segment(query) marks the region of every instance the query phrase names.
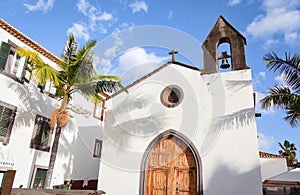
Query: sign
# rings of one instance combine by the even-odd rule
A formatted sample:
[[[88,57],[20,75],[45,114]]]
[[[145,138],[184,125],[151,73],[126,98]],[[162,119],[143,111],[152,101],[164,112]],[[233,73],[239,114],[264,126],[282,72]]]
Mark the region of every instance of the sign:
[[[4,167],[14,167],[14,165],[15,165],[13,161],[0,160],[0,168],[1,166]]]

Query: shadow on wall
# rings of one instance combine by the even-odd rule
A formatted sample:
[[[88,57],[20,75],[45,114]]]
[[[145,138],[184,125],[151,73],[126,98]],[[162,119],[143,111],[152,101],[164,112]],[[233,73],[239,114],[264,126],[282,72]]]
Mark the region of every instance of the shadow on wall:
[[[235,170],[224,164],[221,164],[216,168],[212,174],[212,176],[209,181],[203,181],[205,186],[206,186],[204,190],[204,194],[211,195],[221,194],[224,195],[235,195],[239,194],[244,195],[262,195],[262,186],[260,172],[260,167],[258,166],[246,172],[242,173],[241,174],[239,170]]]
[[[112,100],[113,106],[113,110],[106,111],[105,124],[106,128],[104,129],[106,138],[117,145],[123,147],[127,147],[130,142],[132,136],[135,137],[145,137],[150,136],[155,134],[161,130],[167,118],[164,107],[160,104],[151,104],[151,99],[148,97],[139,97],[129,101],[126,99],[121,102],[114,105],[114,100]]]
[[[63,174],[63,181],[70,180],[83,180],[86,182],[93,179],[98,179],[100,159],[93,157],[93,152],[94,141],[97,137],[96,131],[101,127],[98,126],[80,127],[77,130],[76,122],[73,120],[69,120],[68,125],[64,129],[68,134],[63,133],[61,134],[59,150],[57,158],[64,159],[62,164],[57,165],[56,167],[62,167],[60,174]],[[87,140],[80,134],[95,135],[94,140]],[[72,135],[72,138],[68,137]]]
[[[235,92],[236,92],[242,89],[251,85],[252,85],[252,81],[250,80],[226,80],[225,84],[226,88],[228,88],[230,91]]]
[[[8,87],[11,88],[14,93],[15,96],[17,96],[21,103],[18,105],[18,108],[15,122],[17,127],[26,126],[30,126],[31,121],[35,119],[34,115],[38,113],[42,113],[45,117],[50,117],[52,111],[55,107],[53,102],[57,100],[53,100],[44,94],[41,93],[34,85],[30,84],[24,84],[22,85],[18,83],[10,83]]]
[[[253,108],[246,108],[233,113],[222,116],[217,117],[213,119],[211,126],[209,128],[208,133],[204,142],[202,145],[201,152],[202,154],[210,151],[213,147],[215,143],[216,143],[221,132],[225,130],[225,129],[230,130],[237,130],[240,128],[247,126],[251,124],[255,121],[255,112]]]

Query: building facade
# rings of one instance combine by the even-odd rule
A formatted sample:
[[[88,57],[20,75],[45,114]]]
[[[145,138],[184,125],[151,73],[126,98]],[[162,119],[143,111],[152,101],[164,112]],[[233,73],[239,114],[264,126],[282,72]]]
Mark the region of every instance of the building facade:
[[[253,195],[258,195],[262,194],[260,166],[252,85],[251,70],[246,64],[244,48],[247,40],[221,16],[203,43],[204,65],[203,70],[176,61],[174,57],[169,62],[126,87],[126,91],[115,94],[107,100],[103,144],[103,149],[100,167],[98,188],[112,195],[125,194],[169,194],[212,195],[219,194],[230,195],[234,194]],[[229,44],[229,53],[218,51],[219,46],[224,43]],[[221,67],[231,69],[221,73],[219,63],[222,59]],[[229,59],[231,65],[227,64]]]
[[[44,62],[57,69],[58,58],[0,18],[0,21],[0,107],[0,188],[7,170],[16,170],[15,179],[13,185],[14,188],[22,187],[25,188],[43,188],[45,175],[49,164],[50,152],[54,134],[50,129],[49,123],[52,110],[58,107],[59,100],[55,96],[55,87],[49,83],[42,87],[31,76],[26,60],[17,54],[17,48],[21,47],[33,50],[39,54]],[[82,185],[88,185],[88,180],[97,180],[98,176],[99,160],[99,155],[94,155],[95,144],[99,142],[101,135],[97,121],[92,119],[92,113],[87,118],[75,113],[61,135],[60,143],[52,180],[52,186],[62,184],[67,180],[78,180],[82,181]],[[73,100],[73,104],[80,103],[82,109],[93,110],[93,104],[86,102],[80,95],[76,95]]]

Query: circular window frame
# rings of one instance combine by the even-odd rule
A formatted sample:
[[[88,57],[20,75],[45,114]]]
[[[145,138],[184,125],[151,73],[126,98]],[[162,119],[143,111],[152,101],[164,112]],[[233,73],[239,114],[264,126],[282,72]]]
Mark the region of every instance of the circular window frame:
[[[169,108],[172,108],[177,106],[182,102],[184,94],[183,95],[183,91],[179,86],[173,85],[172,85],[165,87],[162,91],[160,97],[161,103],[165,106]],[[171,91],[175,93],[177,100],[174,101],[176,102],[171,102],[169,99],[169,98]]]

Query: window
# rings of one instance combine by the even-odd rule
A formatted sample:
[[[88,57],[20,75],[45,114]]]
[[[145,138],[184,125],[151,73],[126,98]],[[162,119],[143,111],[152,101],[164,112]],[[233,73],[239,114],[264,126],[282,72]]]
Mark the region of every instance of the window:
[[[39,115],[37,115],[35,120],[35,124],[33,134],[31,141],[30,147],[36,149],[49,152],[50,148],[51,137],[50,124],[50,119]]]
[[[183,94],[182,89],[177,86],[173,86],[173,85],[171,86],[167,86],[166,89],[165,87],[161,93],[161,101],[164,106],[171,108],[176,106],[180,104],[183,98]]]
[[[22,58],[18,55],[16,50],[17,46],[13,43],[11,41],[7,41],[10,43],[1,42],[0,49],[0,68],[1,72],[14,79],[21,82],[28,80],[24,77],[27,73],[28,68],[27,67],[27,63],[25,63],[25,58]]]
[[[0,188],[4,187],[3,186],[6,174],[6,171],[1,171],[0,169]]]
[[[93,157],[97,158],[101,158],[102,143],[102,140],[96,139],[95,142],[94,148],[94,152]]]
[[[45,181],[47,170],[47,169],[42,167],[36,166],[35,167],[32,178],[31,187],[32,188],[36,189],[40,189],[44,188]]]
[[[17,107],[11,105],[0,101],[0,142],[3,142],[3,144],[8,144],[10,137],[11,132],[13,124],[17,109]]]

